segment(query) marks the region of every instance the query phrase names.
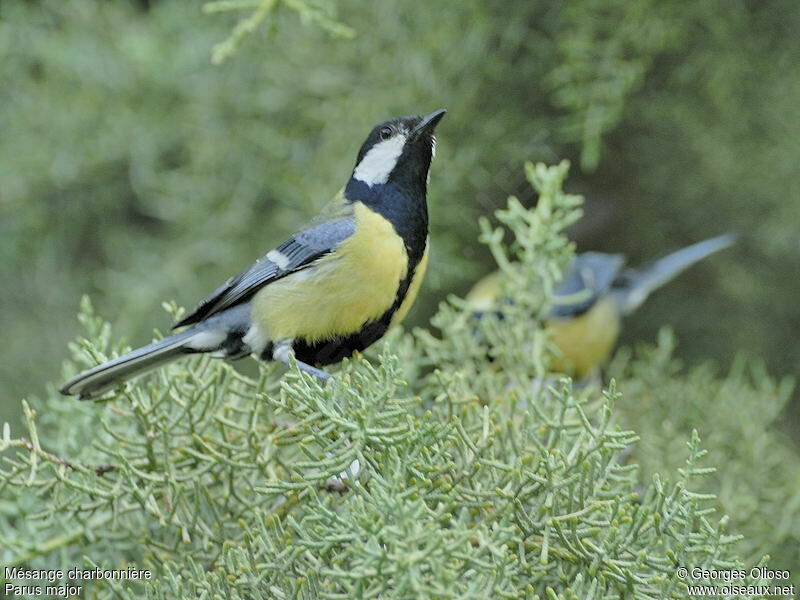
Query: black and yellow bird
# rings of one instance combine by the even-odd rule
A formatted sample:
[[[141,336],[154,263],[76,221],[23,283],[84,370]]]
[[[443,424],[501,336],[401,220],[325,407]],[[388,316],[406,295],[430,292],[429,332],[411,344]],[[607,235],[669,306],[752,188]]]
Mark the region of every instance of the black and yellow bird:
[[[299,369],[326,381],[331,375],[316,367],[335,363],[371,345],[406,316],[419,290],[428,263],[428,216],[426,196],[431,163],[435,153],[434,129],[446,112],[438,110],[426,116],[398,117],[375,126],[361,147],[350,180],[315,219],[242,272],[227,280],[173,327],[189,328],[76,375],[61,388],[61,393],[87,399],[97,397],[127,379],[186,354],[208,353],[215,357],[236,359],[251,355],[288,364],[293,356]]]
[[[657,289],[700,260],[731,245],[737,239],[733,233],[705,240],[678,250],[639,268],[626,268],[623,255],[588,252],[577,255],[554,292],[553,305],[545,325],[558,354],[551,363],[552,371],[580,378],[586,377],[609,358],[620,334],[622,317],[633,312]],[[466,301],[478,314],[496,310],[500,286],[500,272],[495,272],[480,280],[467,295]]]

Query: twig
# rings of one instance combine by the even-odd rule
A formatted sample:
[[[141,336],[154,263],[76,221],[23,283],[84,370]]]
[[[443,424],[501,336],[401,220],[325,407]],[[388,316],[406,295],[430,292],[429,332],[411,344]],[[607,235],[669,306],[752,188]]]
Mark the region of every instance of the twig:
[[[94,471],[96,475],[101,476],[105,474],[116,470],[117,466],[108,464],[95,466],[81,463],[80,468],[71,462],[56,455],[35,446],[31,441],[24,439],[16,440],[16,445],[20,446],[54,464],[64,466],[72,470],[88,469]]]

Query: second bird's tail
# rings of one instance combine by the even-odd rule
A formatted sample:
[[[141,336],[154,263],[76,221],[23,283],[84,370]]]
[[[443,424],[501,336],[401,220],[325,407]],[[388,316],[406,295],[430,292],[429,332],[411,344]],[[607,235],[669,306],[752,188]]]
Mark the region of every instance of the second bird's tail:
[[[637,269],[628,269],[623,273],[621,283],[615,284],[612,293],[620,313],[624,315],[633,312],[645,301],[652,292],[665,284],[694,264],[712,254],[733,244],[739,237],[735,234],[727,234],[705,240],[678,250]]]

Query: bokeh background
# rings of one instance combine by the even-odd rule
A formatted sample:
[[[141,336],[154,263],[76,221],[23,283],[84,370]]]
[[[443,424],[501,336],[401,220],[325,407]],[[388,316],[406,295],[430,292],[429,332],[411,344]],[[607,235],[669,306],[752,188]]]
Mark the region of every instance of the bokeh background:
[[[800,6],[793,0],[708,0],[694,4],[669,0],[584,0],[562,4],[543,0],[381,1],[349,0],[311,5],[357,32],[352,40],[339,39],[281,5],[223,65],[211,65],[211,47],[228,37],[242,13],[204,14],[201,4],[175,1],[11,0],[0,4],[0,282],[0,420],[15,419],[20,398],[59,382],[68,342],[81,333],[76,316],[81,295],[89,293],[99,313],[115,325],[114,334],[138,345],[171,324],[160,303],[172,299],[188,307],[314,214],[346,180],[361,141],[373,123],[393,116],[445,108],[430,194],[433,249],[431,271],[409,323],[423,326],[447,293],[461,294],[492,265],[487,250],[477,243],[477,218],[504,204],[509,193],[533,203],[521,169],[523,160],[573,161],[568,190],[586,194],[586,217],[572,231],[579,249],[625,252],[633,265],[706,237],[737,230],[743,241],[692,269],[651,299],[627,324],[622,342],[651,341],[662,324],[672,324],[680,343],[678,354],[689,364],[713,359],[724,372],[738,351],[764,360],[773,375],[797,374],[800,325],[800,110]],[[786,418],[797,422],[797,401]]]

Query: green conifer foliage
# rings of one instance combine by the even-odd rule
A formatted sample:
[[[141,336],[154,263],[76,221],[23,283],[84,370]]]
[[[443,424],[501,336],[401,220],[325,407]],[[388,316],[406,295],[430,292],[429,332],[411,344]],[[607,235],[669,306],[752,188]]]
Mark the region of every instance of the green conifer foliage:
[[[547,314],[553,287],[574,250],[563,230],[588,231],[603,251],[627,251],[636,262],[704,236],[710,223],[743,233],[741,248],[715,258],[715,287],[690,272],[673,284],[682,302],[653,298],[638,329],[677,321],[690,355],[726,357],[743,348],[787,369],[796,369],[797,277],[797,175],[799,10],[795,1],[685,3],[660,0],[521,1],[218,0],[193,9],[180,0],[105,1],[0,2],[0,252],[3,412],[23,410],[0,430],[0,567],[150,569],[154,580],[75,581],[86,598],[369,598],[684,599],[688,593],[677,568],[744,568],[762,564],[800,574],[800,462],[797,446],[775,426],[790,416],[791,381],[770,379],[761,363],[739,357],[723,372],[707,363],[685,371],[674,357],[675,337],[664,329],[656,346],[618,353],[605,389],[549,377],[550,345],[537,317]],[[442,106],[450,109],[431,183],[432,264],[409,332],[394,331],[376,348],[343,364],[334,389],[269,364],[243,369],[206,358],[186,359],[119,388],[106,403],[83,403],[58,396],[53,388],[66,341],[76,335],[75,304],[84,292],[79,318],[82,334],[62,375],[119,354],[159,324],[153,310],[163,298],[193,301],[315,212],[345,180],[361,132],[382,118]],[[483,269],[480,256],[491,257],[505,276],[503,316],[475,320],[452,290],[466,288]],[[538,161],[569,155],[582,167],[571,180],[594,203],[581,222],[581,197],[562,192],[568,166],[517,165],[522,155]],[[512,193],[494,225],[484,218]],[[172,301],[163,305],[172,318],[182,310]]]
[[[749,541],[728,529],[710,482],[726,480],[719,454],[706,455],[697,431],[677,433],[669,448],[675,458],[664,471],[647,461],[649,439],[616,423],[624,420],[624,407],[674,386],[697,384],[675,375],[652,384],[644,374],[660,369],[659,355],[629,367],[643,373],[625,389],[574,388],[569,380],[546,380],[548,348],[534,315],[546,309],[552,287],[572,250],[562,230],[580,216],[580,198],[561,191],[568,164],[556,166],[526,164],[526,176],[540,197],[535,209],[526,209],[513,197],[498,215],[499,228],[483,222],[483,237],[506,275],[509,302],[502,319],[471,320],[456,298],[441,307],[434,322],[440,332],[393,333],[370,358],[354,357],[337,372],[339,385],[324,387],[293,369],[282,377],[275,366],[262,366],[257,377],[245,377],[229,365],[206,358],[191,358],[124,385],[106,403],[81,403],[56,396],[24,405],[26,434],[14,438],[6,426],[0,445],[11,452],[0,474],[0,563],[29,568],[145,568],[154,571],[154,581],[84,581],[87,598],[475,598],[607,599],[685,598],[685,583],[674,575],[678,567],[743,568],[741,549],[771,550],[758,530]],[[90,364],[123,350],[86,299],[81,318],[88,335],[72,347],[77,363]],[[722,384],[736,398],[776,391],[768,387],[750,391],[748,381],[734,375]],[[642,417],[639,428],[654,427]],[[641,470],[630,457],[641,456]]]

